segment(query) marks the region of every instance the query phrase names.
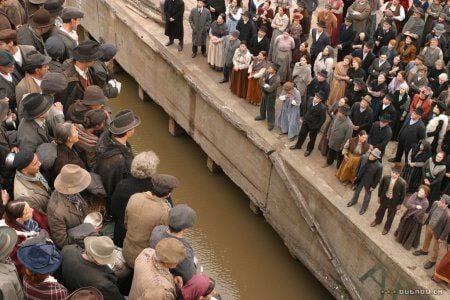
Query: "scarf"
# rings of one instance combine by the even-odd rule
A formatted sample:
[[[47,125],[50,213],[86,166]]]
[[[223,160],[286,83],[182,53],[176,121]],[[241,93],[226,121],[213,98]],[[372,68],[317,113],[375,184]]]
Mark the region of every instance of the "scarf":
[[[80,211],[80,207],[82,199],[80,195],[78,193],[76,194],[70,195],[66,194],[62,194],[65,199],[71,203],[74,204],[78,211],[79,209]]]
[[[49,192],[51,192],[51,190],[49,186],[47,181],[41,173],[37,173],[35,177],[29,177],[18,171],[16,171],[16,176],[26,181],[31,182],[39,183]]]
[[[435,161],[436,156],[435,156],[431,159],[429,159],[429,172],[425,172],[427,173],[425,175],[434,179],[437,177],[440,172],[446,169],[446,166],[444,165],[444,161],[438,162]]]
[[[34,231],[35,232],[39,232],[40,230],[40,228],[37,222],[33,219],[28,219],[30,220],[26,220],[23,224],[18,223],[20,222],[15,221],[15,224],[24,229],[25,231],[30,232]]]

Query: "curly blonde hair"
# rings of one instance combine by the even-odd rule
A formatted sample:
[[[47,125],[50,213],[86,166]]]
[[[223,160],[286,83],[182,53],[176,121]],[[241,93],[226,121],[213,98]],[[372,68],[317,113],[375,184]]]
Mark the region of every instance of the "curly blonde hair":
[[[158,156],[152,151],[145,151],[147,152],[142,152],[137,155],[133,160],[131,166],[131,175],[136,178],[141,179],[149,178],[156,173],[158,165],[160,161]]]

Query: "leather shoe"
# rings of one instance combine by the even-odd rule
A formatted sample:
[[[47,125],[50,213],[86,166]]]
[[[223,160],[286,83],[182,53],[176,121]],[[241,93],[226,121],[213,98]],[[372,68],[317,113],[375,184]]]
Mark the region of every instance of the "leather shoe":
[[[417,250],[413,252],[414,257],[415,256],[428,255],[428,252],[426,252],[420,249],[421,250]]]
[[[178,50],[180,53],[183,49],[183,46],[184,45],[180,44],[178,46]]]
[[[274,126],[268,126],[268,131],[272,131],[274,128]]]
[[[435,264],[435,262],[429,261],[427,261],[424,265],[424,269],[428,269],[432,268]]]
[[[389,231],[386,229],[385,228],[382,232],[382,235],[386,235]]]
[[[366,210],[366,209],[361,208],[359,212],[360,216],[361,215],[365,214]]]
[[[223,79],[218,82],[220,83],[222,83],[220,84],[225,83],[229,81],[227,79]]]
[[[397,163],[401,161],[398,161],[394,158],[392,158],[388,160],[388,162],[395,163]]]
[[[205,52],[202,53],[203,57],[207,57],[207,53]]]
[[[197,53],[192,53],[192,56],[190,57],[195,58],[197,55]]]
[[[350,207],[356,204],[356,202],[351,201],[347,203],[347,207]]]
[[[175,43],[173,41],[169,41],[168,44],[167,42],[165,46],[169,46]]]
[[[306,150],[304,154],[305,158],[306,157],[310,156],[311,152],[307,150]]]
[[[291,150],[295,150],[300,149],[302,148],[297,146],[297,145],[293,145],[288,148]]]
[[[370,225],[370,227],[374,227],[378,225],[378,224],[380,224],[375,221],[373,221]]]
[[[260,116],[258,116],[253,119],[257,121],[265,120],[266,119]]]

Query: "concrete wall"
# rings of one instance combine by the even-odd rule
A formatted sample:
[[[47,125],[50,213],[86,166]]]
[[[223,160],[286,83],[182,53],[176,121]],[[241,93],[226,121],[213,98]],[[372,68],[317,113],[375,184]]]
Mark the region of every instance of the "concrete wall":
[[[217,84],[192,62],[167,50],[163,45],[162,28],[155,23],[136,14],[126,6],[126,2],[119,0],[68,0],[69,5],[76,6],[86,12],[83,25],[95,39],[115,42],[120,49],[117,59],[123,68],[138,82],[145,92],[167,112],[202,148],[249,197],[261,210],[267,220],[277,231],[292,254],[304,263],[314,274],[336,297],[343,298],[369,299],[398,298],[379,292],[384,289],[402,288],[438,288],[432,282],[423,279],[423,274],[408,268],[408,257],[393,253],[361,229],[356,222],[343,209],[344,205],[331,201],[339,197],[326,181],[317,178],[313,165],[305,161],[300,164],[292,162],[287,150],[263,130],[251,124],[253,116],[227,97],[233,97],[217,89]],[[277,168],[273,167],[274,160],[278,162]]]

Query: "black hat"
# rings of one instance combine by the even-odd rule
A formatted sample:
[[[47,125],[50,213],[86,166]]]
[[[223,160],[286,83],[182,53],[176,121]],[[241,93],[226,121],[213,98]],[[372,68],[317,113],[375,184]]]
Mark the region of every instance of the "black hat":
[[[278,71],[280,67],[280,65],[276,63],[273,62],[268,66],[271,67],[276,71]]]
[[[127,132],[138,126],[141,122],[139,117],[135,116],[132,110],[125,109],[120,111],[119,111],[109,125],[109,131],[113,134],[122,134]]]
[[[37,118],[42,115],[50,109],[53,104],[53,97],[49,95],[43,95],[39,93],[30,93],[22,100],[23,106],[23,116],[25,120],[32,120]]]
[[[63,41],[61,37],[55,35],[48,38],[45,43],[45,48],[49,56],[55,59],[57,59],[63,57],[65,53],[65,46]]]
[[[20,171],[21,170],[25,168],[32,162],[34,158],[34,154],[32,151],[25,149],[23,150],[21,150],[15,155],[13,163],[13,168]]]
[[[41,8],[34,12],[30,17],[28,22],[32,28],[42,28],[47,27],[54,26],[54,22],[52,17],[49,11],[43,8]]]
[[[0,49],[0,66],[7,67],[14,65],[15,61],[14,57],[7,51],[2,49]]]
[[[436,99],[435,103],[437,107],[438,107],[441,112],[442,113],[446,111],[447,110],[447,106],[446,105],[443,101],[437,100]]]
[[[39,68],[50,63],[51,59],[51,57],[44,55],[39,52],[35,50],[33,50],[28,53],[27,54],[24,59],[22,69],[24,71],[28,71],[32,70],[36,68]]]
[[[322,28],[326,28],[326,25],[324,21],[319,21],[317,25]]]
[[[322,91],[318,91],[315,95],[315,96],[323,101],[326,100],[326,96],[324,92]]]
[[[88,41],[83,41],[79,43],[79,45],[74,48],[73,51],[73,59],[76,61],[85,62],[98,60],[102,55],[100,48],[99,49],[100,45],[96,41],[90,40],[86,40]]]
[[[364,45],[365,46],[369,49],[373,49],[374,47],[374,42],[371,40],[367,41]]]
[[[100,59],[101,60],[105,62],[109,61],[114,58],[114,57],[117,53],[117,49],[118,50],[116,45],[112,43],[103,43],[105,44],[101,44],[100,47],[99,47],[102,52],[102,55]]]
[[[153,192],[159,196],[162,197],[166,196],[175,188],[179,186],[179,180],[174,176],[166,174],[156,174],[151,177],[151,181],[153,185]]]
[[[107,98],[104,94],[103,90],[98,86],[97,85],[93,85],[87,87],[84,93],[83,100],[82,98],[82,103],[85,105],[95,105],[99,104],[103,105],[106,104]]]
[[[422,116],[423,114],[424,113],[422,108],[420,107],[419,107],[415,109],[414,112],[416,114],[419,116]]]
[[[391,122],[391,119],[389,114],[384,114],[380,116],[380,121],[383,122]]]
[[[61,73],[53,72],[47,72],[44,76],[42,80],[40,88],[41,88],[43,94],[48,94],[59,93],[63,91],[67,88],[68,84],[68,80],[67,80],[66,76]]]
[[[65,7],[62,11],[61,18],[64,20],[76,19],[85,17],[84,16],[84,12],[77,8],[73,7]]]
[[[325,78],[328,78],[328,72],[324,69],[323,69],[319,71],[317,75],[319,75]]]
[[[185,204],[180,204],[173,207],[169,212],[169,216],[168,225],[173,229],[178,232],[184,229],[191,228],[195,222],[197,217],[196,213],[192,208]]]
[[[62,11],[63,11],[63,6],[61,0],[46,0],[43,7],[50,12],[51,15],[55,17],[60,16]]]

